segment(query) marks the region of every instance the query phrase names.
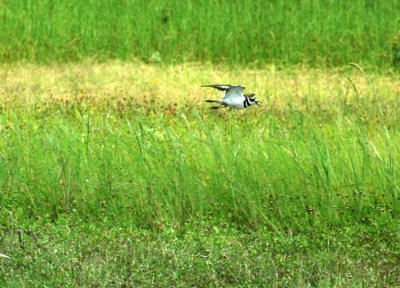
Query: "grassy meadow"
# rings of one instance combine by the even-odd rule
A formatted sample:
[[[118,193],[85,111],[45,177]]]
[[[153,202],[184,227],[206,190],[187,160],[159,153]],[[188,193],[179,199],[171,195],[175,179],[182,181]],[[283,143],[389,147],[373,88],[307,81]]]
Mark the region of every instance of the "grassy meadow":
[[[400,76],[400,42],[399,1],[282,1],[231,1],[209,0],[196,1],[118,0],[86,1],[13,0],[0,2],[0,252],[10,258],[0,257],[0,287],[370,287],[400,287],[400,145]],[[262,102],[262,107],[250,107],[244,111],[212,110],[204,100],[221,98],[221,92],[199,86],[214,83],[242,84]]]
[[[1,252],[13,258],[1,260],[0,281],[18,286],[56,285],[91,286],[185,286],[266,285],[276,287],[288,286],[351,287],[395,286],[399,279],[399,181],[400,139],[398,119],[400,78],[395,74],[366,73],[355,66],[333,69],[278,69],[274,66],[232,71],[222,66],[189,64],[162,67],[138,63],[110,62],[106,64],[4,65],[1,70],[0,199],[2,225]],[[203,101],[221,96],[219,92],[200,87],[200,83],[227,82],[246,82],[247,92],[257,91],[263,107],[252,107],[245,111],[212,111]]]

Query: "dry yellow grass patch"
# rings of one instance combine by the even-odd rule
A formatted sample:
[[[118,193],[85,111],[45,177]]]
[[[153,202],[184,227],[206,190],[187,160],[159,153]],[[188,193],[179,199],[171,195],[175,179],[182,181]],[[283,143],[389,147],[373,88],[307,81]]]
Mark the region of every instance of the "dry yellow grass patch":
[[[389,105],[400,96],[400,80],[398,76],[373,73],[365,74],[354,67],[326,70],[297,67],[281,70],[274,66],[267,66],[262,69],[247,69],[195,64],[187,64],[172,66],[160,66],[137,63],[110,62],[103,64],[91,63],[38,66],[30,64],[4,65],[0,67],[0,102],[4,106],[20,105],[88,103],[95,108],[99,105],[110,105],[114,107],[123,107],[127,103],[141,105],[146,105],[157,102],[166,105],[175,105],[179,107],[188,103],[199,105],[207,98],[219,98],[222,94],[212,89],[201,88],[201,84],[222,83],[242,84],[247,87],[246,92],[254,92],[264,104],[264,109],[281,110],[289,106],[301,110],[315,109],[326,110],[336,110],[341,105],[346,105],[362,99]]]

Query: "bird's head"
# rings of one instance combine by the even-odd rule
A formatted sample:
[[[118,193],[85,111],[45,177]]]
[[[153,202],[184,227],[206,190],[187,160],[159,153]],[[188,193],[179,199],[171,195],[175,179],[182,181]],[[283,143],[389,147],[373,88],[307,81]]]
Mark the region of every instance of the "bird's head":
[[[251,105],[254,104],[256,104],[260,106],[260,104],[261,102],[257,100],[254,93],[250,93],[252,94],[246,94],[245,96],[248,98]]]

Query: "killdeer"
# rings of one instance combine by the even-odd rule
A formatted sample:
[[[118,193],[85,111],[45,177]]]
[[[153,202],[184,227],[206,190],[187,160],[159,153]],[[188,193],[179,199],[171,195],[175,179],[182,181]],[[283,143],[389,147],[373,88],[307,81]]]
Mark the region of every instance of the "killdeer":
[[[261,102],[256,99],[254,93],[248,94],[243,94],[244,87],[240,85],[236,85],[224,84],[223,85],[217,84],[212,85],[202,85],[202,87],[209,87],[217,89],[221,91],[225,91],[224,97],[220,100],[206,100],[206,102],[213,103],[218,103],[221,105],[211,107],[211,109],[217,109],[221,108],[228,107],[236,109],[243,109],[248,107],[254,104],[260,105]]]

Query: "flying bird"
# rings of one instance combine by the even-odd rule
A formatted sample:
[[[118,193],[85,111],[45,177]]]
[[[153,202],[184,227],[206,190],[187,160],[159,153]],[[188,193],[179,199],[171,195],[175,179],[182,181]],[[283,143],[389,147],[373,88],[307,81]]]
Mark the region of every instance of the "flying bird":
[[[202,87],[209,87],[226,92],[221,100],[206,100],[206,102],[213,103],[218,103],[221,105],[211,107],[211,109],[218,109],[226,107],[237,109],[243,109],[248,107],[254,104],[260,105],[261,102],[257,100],[254,93],[248,94],[243,94],[244,87],[240,85],[220,84],[216,84],[212,85],[202,85]]]

